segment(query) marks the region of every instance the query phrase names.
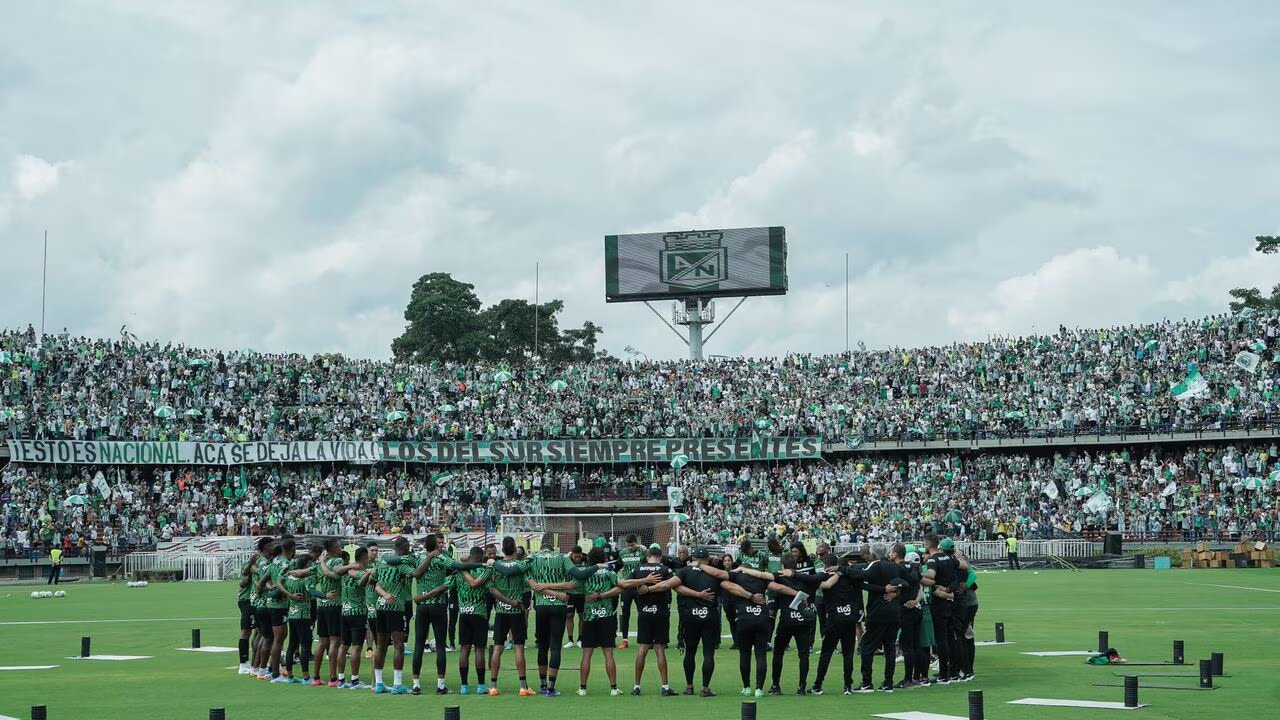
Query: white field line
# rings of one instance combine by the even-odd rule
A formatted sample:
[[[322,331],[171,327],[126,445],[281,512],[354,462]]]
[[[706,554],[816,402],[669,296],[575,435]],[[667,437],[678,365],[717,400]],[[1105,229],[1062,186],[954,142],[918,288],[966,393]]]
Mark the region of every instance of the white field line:
[[[40,621],[10,621],[0,622],[0,626],[52,625],[59,624],[98,624],[121,623],[164,622],[211,621],[226,621],[240,619],[236,617],[195,617],[161,618],[117,619],[95,620],[62,620]]]
[[[1248,590],[1275,593],[1280,593],[1280,590],[1245,586],[1240,586],[1202,583],[1184,583],[1188,585],[1220,588],[1229,589]]]

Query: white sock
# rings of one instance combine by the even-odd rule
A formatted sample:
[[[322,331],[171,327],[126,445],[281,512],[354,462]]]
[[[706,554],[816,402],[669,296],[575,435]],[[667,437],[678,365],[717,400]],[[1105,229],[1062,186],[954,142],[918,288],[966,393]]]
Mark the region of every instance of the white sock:
[[[444,689],[446,686],[446,680],[440,677],[437,681],[437,689]]]
[[[394,686],[401,686],[403,678],[403,670],[393,670]]]
[[[419,679],[415,679],[411,682],[413,682],[413,687],[416,688],[420,688],[420,681]]]
[[[339,682],[343,682],[345,680],[344,673],[339,673],[337,677],[339,681]]]
[[[375,684],[383,684],[383,671],[380,669],[375,669],[374,672]]]

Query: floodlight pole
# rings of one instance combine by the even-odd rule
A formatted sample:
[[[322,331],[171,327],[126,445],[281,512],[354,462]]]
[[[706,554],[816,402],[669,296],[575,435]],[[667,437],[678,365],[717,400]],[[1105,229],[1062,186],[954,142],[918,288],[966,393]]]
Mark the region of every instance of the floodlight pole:
[[[688,327],[688,342],[691,361],[703,361],[703,327],[704,323],[702,319],[702,298],[686,303],[686,311],[690,311],[691,316],[686,323]]]

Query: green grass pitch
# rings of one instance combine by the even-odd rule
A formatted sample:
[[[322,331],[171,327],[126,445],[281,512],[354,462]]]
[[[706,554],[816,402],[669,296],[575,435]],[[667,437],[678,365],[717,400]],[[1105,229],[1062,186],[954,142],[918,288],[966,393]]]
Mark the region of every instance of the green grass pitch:
[[[70,595],[63,599],[32,600],[29,593],[45,585],[17,585],[0,587],[0,666],[59,665],[45,671],[0,671],[0,715],[27,719],[31,705],[46,704],[51,719],[207,718],[209,707],[225,707],[228,720],[289,717],[317,720],[384,717],[440,718],[445,704],[460,704],[463,719],[655,718],[680,713],[703,720],[740,717],[737,653],[724,649],[718,652],[714,699],[657,697],[657,670],[651,657],[642,697],[609,697],[602,657],[595,660],[588,698],[576,698],[577,671],[565,671],[559,699],[517,698],[512,653],[505,654],[501,697],[434,696],[434,655],[424,659],[424,696],[375,696],[371,693],[264,683],[235,673],[236,655],[177,652],[190,643],[190,629],[201,628],[204,645],[236,646],[238,624],[232,583],[154,584],[146,588],[75,583],[62,586]],[[977,648],[976,681],[960,685],[846,697],[839,694],[839,657],[827,679],[827,696],[765,698],[758,706],[758,718],[821,720],[916,710],[966,717],[968,690],[983,690],[989,720],[1105,718],[1114,711],[1010,706],[1006,701],[1027,697],[1121,701],[1121,687],[1094,687],[1097,682],[1122,682],[1113,669],[1086,666],[1081,657],[1031,657],[1021,652],[1095,649],[1098,630],[1108,630],[1112,645],[1130,660],[1168,660],[1174,638],[1185,640],[1188,673],[1213,651],[1224,652],[1227,676],[1213,692],[1145,689],[1140,698],[1151,706],[1135,713],[1144,720],[1275,717],[1279,705],[1280,573],[1255,569],[989,573],[980,575],[979,640],[992,640],[994,622],[1003,622],[1012,645]],[[79,653],[81,635],[91,635],[94,654],[151,655],[153,659],[109,663],[66,659]],[[619,650],[619,687],[631,689],[634,650]],[[672,650],[672,686],[683,687],[680,655]],[[781,685],[786,693],[796,688],[793,652]],[[449,656],[449,687],[458,689],[456,656]],[[1195,685],[1195,679],[1150,678],[1151,683]],[[576,666],[580,651],[566,651],[565,665]],[[536,668],[531,666],[528,678],[536,684]],[[362,675],[372,678],[367,661]]]

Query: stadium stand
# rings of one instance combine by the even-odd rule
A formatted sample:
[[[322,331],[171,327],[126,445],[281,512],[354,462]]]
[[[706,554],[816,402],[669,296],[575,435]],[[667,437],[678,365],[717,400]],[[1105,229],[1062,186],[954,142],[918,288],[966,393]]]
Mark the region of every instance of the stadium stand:
[[[694,540],[709,542],[770,534],[853,543],[934,531],[981,540],[1011,531],[1028,538],[1091,537],[1118,527],[1131,539],[1180,541],[1275,536],[1277,520],[1276,446],[1280,421],[1277,351],[1280,316],[1266,314],[1170,322],[934,347],[824,356],[551,366],[427,365],[193,348],[48,335],[40,345],[33,330],[0,332],[0,430],[6,439],[204,441],[346,439],[379,440],[781,436],[820,435],[833,444],[823,460],[688,466],[453,466],[336,464],[248,466],[239,495],[240,470],[216,467],[9,465],[0,476],[0,542],[10,558],[59,546],[73,556],[87,544],[130,550],[179,536],[281,532],[348,535],[429,528],[492,529],[502,514],[537,514],[550,505],[634,501],[663,507],[668,484],[683,484]],[[93,492],[93,480],[101,471],[113,489],[106,499]],[[1040,446],[991,448],[988,444],[1032,439]],[[1131,436],[1165,432],[1171,442],[1154,443]],[[1071,444],[1086,435],[1100,440],[1093,448]],[[70,494],[92,499],[84,505],[65,505]]]

